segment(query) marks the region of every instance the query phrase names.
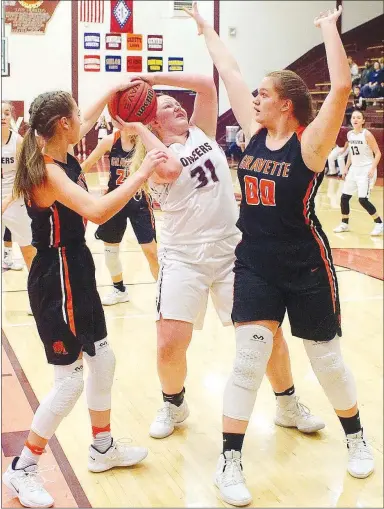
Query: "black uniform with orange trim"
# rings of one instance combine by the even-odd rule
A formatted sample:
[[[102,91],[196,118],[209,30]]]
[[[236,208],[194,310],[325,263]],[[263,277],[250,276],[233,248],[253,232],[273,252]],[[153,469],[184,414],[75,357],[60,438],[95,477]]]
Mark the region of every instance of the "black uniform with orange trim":
[[[147,244],[156,239],[155,223],[151,198],[146,192],[140,191],[129,201],[124,208],[104,224],[99,226],[95,233],[96,238],[108,243],[121,243],[127,226],[127,219],[129,219],[139,244]],[[108,184],[108,192],[112,191],[124,182],[129,175],[129,165],[134,149],[127,152],[123,150],[120,133],[118,130],[114,136],[113,145],[111,149],[109,158],[110,164],[110,172]]]
[[[328,341],[341,334],[339,297],[337,279],[328,240],[315,213],[315,197],[323,178],[323,173],[315,173],[306,166],[301,155],[301,134],[304,128],[300,128],[280,150],[269,150],[266,146],[267,129],[261,129],[250,141],[239,164],[238,175],[242,192],[242,199],[238,226],[244,236],[236,249],[233,322],[268,320],[282,322],[286,311],[289,317],[292,334],[301,338],[317,341]]]
[[[80,215],[58,202],[54,202],[50,208],[41,209],[28,201],[27,206],[28,213],[32,220],[32,244],[37,248],[37,253],[33,261],[28,279],[28,290],[31,307],[39,333],[44,345],[48,362],[57,365],[69,365],[75,361],[82,350],[92,356],[95,355],[94,343],[105,338],[107,334],[104,313],[96,286],[94,261],[91,254],[85,243],[85,230],[86,222]],[[67,153],[67,164],[45,157],[46,163],[57,164],[73,182],[87,190],[85,179],[78,161]]]

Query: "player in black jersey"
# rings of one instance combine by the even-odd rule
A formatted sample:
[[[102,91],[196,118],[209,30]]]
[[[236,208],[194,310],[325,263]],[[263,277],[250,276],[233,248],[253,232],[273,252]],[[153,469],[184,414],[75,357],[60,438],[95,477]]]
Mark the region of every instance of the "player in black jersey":
[[[270,72],[261,82],[258,95],[254,98],[241,75],[238,65],[211,26],[200,15],[195,4],[190,14],[197,22],[199,34],[203,34],[210,54],[226,87],[233,111],[246,136],[247,146],[240,162],[238,174],[242,192],[242,199],[238,226],[242,233],[242,241],[236,249],[233,319],[236,327],[236,355],[233,372],[227,384],[224,396],[224,418],[223,453],[220,457],[216,474],[216,482],[223,500],[234,505],[247,505],[252,498],[245,484],[241,464],[241,452],[244,436],[272,350],[273,339],[287,311],[293,335],[301,337],[314,371],[339,418],[346,434],[349,454],[348,471],[353,477],[367,477],[374,469],[373,455],[365,440],[360,422],[354,380],[343,359],[340,349],[340,311],[336,276],[329,244],[314,210],[314,198],[322,180],[326,159],[333,146],[342,123],[351,87],[349,67],[336,25],[341,9],[323,13],[314,21],[323,34],[332,88],[314,120],[310,93],[303,80],[291,71]]]
[[[115,357],[108,343],[104,314],[96,286],[94,262],[84,239],[86,219],[101,224],[117,213],[138,190],[159,164],[167,161],[167,156],[159,150],[148,153],[139,170],[115,190],[98,199],[88,193],[85,179],[78,161],[68,153],[69,145],[75,144],[93,125],[111,95],[105,95],[90,111],[84,126],[80,127],[79,110],[72,96],[65,92],[50,92],[42,94],[33,101],[30,110],[30,127],[22,144],[15,182],[14,192],[25,199],[32,222],[33,245],[38,249],[28,277],[28,292],[38,331],[44,346],[48,362],[54,365],[54,387],[41,403],[34,417],[28,439],[20,457],[15,458],[3,476],[3,480],[26,507],[50,507],[54,500],[36,480],[38,459],[63,418],[71,411],[83,389],[83,356],[87,361],[89,374],[86,384],[86,395],[91,421],[94,440],[89,450],[88,469],[94,472],[101,472],[116,466],[129,466],[141,461],[147,454],[147,449],[127,446],[112,439],[110,429],[111,393],[115,364]],[[43,153],[38,145],[35,132],[44,139]]]
[[[104,241],[105,260],[112,279],[114,288],[111,293],[101,299],[103,305],[112,305],[129,300],[128,289],[123,283],[123,272],[119,254],[120,247],[127,225],[127,219],[129,219],[137,239],[148,261],[151,272],[155,280],[157,281],[158,269],[156,235],[155,224],[151,197],[144,189],[140,189],[134,197],[125,205],[123,209],[105,223],[99,226],[95,234],[96,238]],[[137,136],[131,135],[126,131],[117,131],[101,139],[90,155],[81,165],[83,172],[89,171],[106,152],[110,152],[109,156],[110,168],[108,187],[108,193],[120,186],[130,174],[130,166],[138,146],[136,142]],[[140,164],[145,154],[145,149],[142,154],[137,154]]]

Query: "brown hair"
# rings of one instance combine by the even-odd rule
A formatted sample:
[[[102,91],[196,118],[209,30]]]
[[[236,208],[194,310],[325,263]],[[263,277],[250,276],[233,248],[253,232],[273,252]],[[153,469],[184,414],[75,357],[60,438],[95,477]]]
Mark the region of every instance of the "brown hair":
[[[46,178],[46,168],[43,155],[37,139],[36,134],[47,140],[51,139],[55,135],[56,123],[60,118],[73,116],[74,103],[71,94],[61,91],[55,91],[40,94],[32,103],[29,110],[29,128],[24,138],[17,163],[17,167],[15,181],[13,191],[15,197],[31,198],[32,189],[43,184]]]
[[[274,84],[278,94],[283,99],[288,99],[292,101],[293,107],[293,114],[299,122],[301,126],[308,126],[314,117],[313,105],[311,95],[307,86],[302,78],[292,71],[286,70],[274,71],[267,74],[267,77],[271,77],[274,78]]]

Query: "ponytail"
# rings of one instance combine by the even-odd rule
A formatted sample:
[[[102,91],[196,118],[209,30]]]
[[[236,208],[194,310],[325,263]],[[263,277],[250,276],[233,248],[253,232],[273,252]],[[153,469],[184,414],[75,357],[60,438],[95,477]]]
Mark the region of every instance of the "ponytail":
[[[31,199],[31,195],[32,191],[35,186],[41,186],[45,181],[47,176],[47,172],[43,155],[36,136],[35,134],[35,130],[30,127],[27,132],[23,140],[19,155],[17,162],[17,167],[13,190],[13,194],[15,198],[21,197],[28,200]]]

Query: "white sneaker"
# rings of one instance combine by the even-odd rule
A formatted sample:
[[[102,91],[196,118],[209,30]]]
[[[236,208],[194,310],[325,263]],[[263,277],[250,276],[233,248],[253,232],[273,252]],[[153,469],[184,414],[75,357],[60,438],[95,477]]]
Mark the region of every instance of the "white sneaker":
[[[10,270],[19,271],[23,269],[23,265],[22,263],[14,262],[12,258],[13,257],[4,256],[2,263],[2,268],[8,270]]]
[[[348,232],[350,231],[349,226],[348,224],[342,222],[339,226],[333,229],[333,232],[338,233]]]
[[[129,446],[122,440],[112,441],[110,448],[105,453],[101,453],[91,445],[89,448],[88,465],[88,469],[92,472],[101,472],[106,471],[115,467],[125,467],[132,466],[142,461],[148,455],[148,449],[141,447],[135,447]]]
[[[241,452],[233,450],[220,455],[218,462],[214,480],[214,482],[219,491],[220,498],[227,503],[236,506],[244,506],[250,504],[252,500],[252,497],[246,486],[241,461]]]
[[[299,402],[299,398],[295,396],[289,398],[288,403],[285,404],[280,401],[281,397],[277,397],[277,410],[275,418],[275,424],[284,427],[295,427],[300,431],[304,433],[312,433],[320,430],[325,427],[325,423],[319,418],[311,414],[309,408]]]
[[[350,475],[357,478],[366,478],[374,471],[374,460],[373,453],[370,447],[366,442],[363,435],[363,430],[357,432],[359,433],[347,435],[348,459],[348,464],[347,469]]]
[[[373,236],[378,236],[383,235],[383,227],[384,223],[376,223],[373,230],[371,231],[370,235]]]
[[[158,410],[156,418],[150,426],[149,435],[154,438],[164,438],[172,434],[175,428],[175,425],[180,424],[189,416],[189,410],[185,398],[182,404],[178,407],[169,402],[165,402],[162,408]]]
[[[101,298],[101,301],[104,306],[109,306],[114,305],[119,303],[128,302],[129,300],[128,292],[126,286],[124,292],[122,292],[116,288],[114,287],[112,291],[107,295],[105,297]]]
[[[15,457],[11,465],[9,465],[2,478],[6,487],[11,490],[12,494],[19,499],[20,503],[25,507],[37,508],[38,507],[50,507],[54,504],[54,500],[48,492],[43,487],[44,480],[39,473],[38,466],[36,465],[32,465],[23,469],[14,469],[19,458]]]

